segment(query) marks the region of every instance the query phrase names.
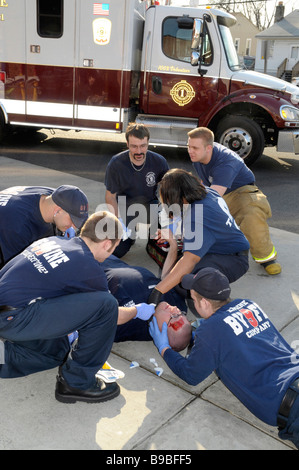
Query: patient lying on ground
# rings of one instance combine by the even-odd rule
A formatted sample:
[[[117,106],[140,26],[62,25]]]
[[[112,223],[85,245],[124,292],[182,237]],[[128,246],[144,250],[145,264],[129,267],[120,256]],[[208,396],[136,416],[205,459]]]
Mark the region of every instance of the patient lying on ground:
[[[166,322],[168,327],[167,329],[169,344],[174,351],[182,351],[188,346],[191,340],[192,329],[191,324],[187,318],[186,313],[181,311],[178,307],[171,305],[165,301],[158,303],[155,311],[155,315],[160,330],[162,330],[163,323]],[[150,336],[148,322],[139,319],[135,319],[117,327],[117,331],[115,339],[115,342],[132,341],[152,341],[152,337]]]

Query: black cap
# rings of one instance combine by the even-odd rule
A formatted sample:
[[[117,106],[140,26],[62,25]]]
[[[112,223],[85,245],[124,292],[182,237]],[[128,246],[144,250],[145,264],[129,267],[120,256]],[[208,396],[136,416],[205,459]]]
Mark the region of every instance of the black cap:
[[[202,296],[208,299],[215,300],[225,300],[229,298],[231,290],[230,287],[229,282],[226,276],[218,270],[208,267],[202,269],[195,274],[189,274],[184,276],[181,283],[183,288],[189,290],[194,290]]]
[[[57,188],[52,194],[52,199],[56,205],[60,207],[69,214],[73,223],[77,228],[81,228],[83,224],[84,224],[88,217],[88,201],[86,195],[78,188],[74,186],[70,185],[62,185]]]

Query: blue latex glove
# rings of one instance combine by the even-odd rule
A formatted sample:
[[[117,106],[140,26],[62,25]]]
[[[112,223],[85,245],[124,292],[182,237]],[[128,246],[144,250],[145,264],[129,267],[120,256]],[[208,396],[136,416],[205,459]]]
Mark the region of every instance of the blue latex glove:
[[[124,241],[130,237],[131,235],[131,230],[127,228],[122,219],[123,218],[119,218],[119,220],[122,226],[123,230],[122,240]]]
[[[74,228],[72,227],[69,228],[65,231],[64,238],[70,239],[74,237],[75,237],[76,233]]]
[[[148,320],[155,312],[155,305],[153,304],[141,303],[136,305],[135,305],[137,312],[136,316],[133,318],[138,318],[142,320]]]
[[[166,348],[170,348],[167,332],[167,324],[168,323],[164,322],[162,328],[162,333],[159,329],[156,318],[154,316],[153,319],[149,327],[149,332],[152,337],[155,344],[160,354],[161,354],[162,350]]]
[[[172,232],[174,236],[175,235],[177,231],[179,226],[181,223],[181,217],[179,216],[175,216],[171,221],[171,223],[169,224],[169,228]]]

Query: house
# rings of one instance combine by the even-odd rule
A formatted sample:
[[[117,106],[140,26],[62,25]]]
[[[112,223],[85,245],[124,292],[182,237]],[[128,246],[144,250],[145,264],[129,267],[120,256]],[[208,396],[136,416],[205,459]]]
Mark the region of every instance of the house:
[[[257,41],[256,36],[259,30],[249,19],[240,12],[233,12],[232,15],[236,18],[237,22],[230,29],[237,52],[240,57],[249,56],[256,56],[256,49]]]
[[[292,77],[299,76],[299,8],[284,17],[284,6],[280,1],[276,15],[275,22],[272,26],[256,35],[257,43],[255,70],[261,72],[292,82]]]

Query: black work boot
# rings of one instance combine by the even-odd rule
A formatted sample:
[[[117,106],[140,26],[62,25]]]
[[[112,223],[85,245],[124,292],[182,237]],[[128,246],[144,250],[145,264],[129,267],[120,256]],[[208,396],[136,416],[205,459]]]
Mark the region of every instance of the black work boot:
[[[74,403],[77,401],[81,401],[89,403],[95,403],[104,402],[112,399],[116,397],[120,394],[120,389],[119,385],[115,382],[111,383],[106,383],[99,379],[95,378],[95,382],[94,386],[88,389],[84,390],[79,389],[69,386],[64,378],[60,375],[58,375],[56,384],[55,397],[58,401],[65,403]]]

